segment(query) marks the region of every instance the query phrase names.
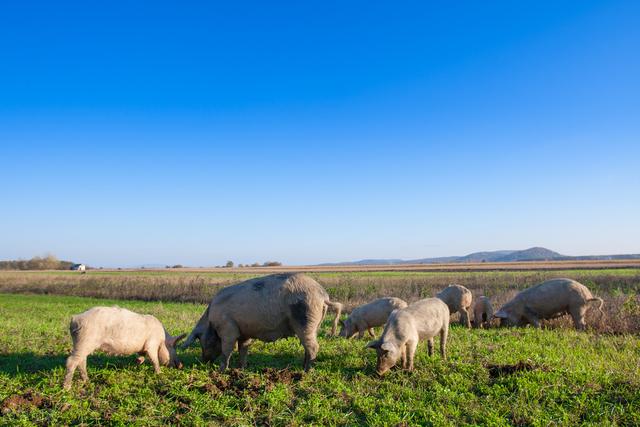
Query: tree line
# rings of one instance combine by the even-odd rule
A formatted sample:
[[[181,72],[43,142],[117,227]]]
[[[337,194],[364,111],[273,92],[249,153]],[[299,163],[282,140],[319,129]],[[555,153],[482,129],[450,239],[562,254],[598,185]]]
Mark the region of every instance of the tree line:
[[[28,260],[16,260],[0,261],[0,270],[69,270],[74,263],[69,261],[58,260],[54,255],[47,255],[43,257],[36,256]]]

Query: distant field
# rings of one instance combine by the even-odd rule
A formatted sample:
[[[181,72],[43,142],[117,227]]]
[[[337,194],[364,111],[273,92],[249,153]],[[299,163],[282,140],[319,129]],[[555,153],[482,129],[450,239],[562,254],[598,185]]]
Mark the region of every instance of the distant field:
[[[204,274],[229,275],[256,274],[263,275],[281,272],[306,272],[331,273],[354,272],[435,272],[516,271],[545,270],[606,269],[628,269],[633,268],[640,269],[640,259],[628,259],[624,260],[586,260],[564,261],[532,261],[508,262],[456,263],[410,264],[376,265],[298,266],[207,268],[203,267],[197,268],[155,269],[106,269],[92,270],[93,273],[110,274],[129,273],[143,275],[195,273]],[[55,271],[44,271],[39,273],[53,272],[59,274],[74,274],[78,272],[57,270]]]
[[[333,299],[343,303],[347,311],[355,306],[382,296],[397,296],[410,301],[434,295],[449,284],[456,283],[466,286],[476,295],[486,295],[492,298],[494,305],[500,305],[510,298],[519,290],[551,278],[568,277],[580,281],[605,300],[606,317],[602,320],[590,311],[588,321],[601,332],[640,332],[640,268],[581,268],[579,269],[553,270],[534,269],[526,270],[461,271],[329,271],[307,272],[325,287]],[[221,288],[254,277],[275,272],[268,268],[253,272],[214,270],[156,270],[114,271],[94,270],[85,274],[64,271],[38,272],[0,272],[0,293],[25,293],[70,295],[103,298],[154,301],[205,303]],[[547,326],[562,326],[568,324],[568,318],[549,322]]]
[[[61,296],[0,294],[0,425],[130,424],[145,425],[175,424],[270,425],[525,425],[638,425],[640,421],[640,340],[637,335],[611,335],[560,329],[511,329],[469,330],[453,325],[449,343],[449,361],[427,357],[424,343],[419,348],[414,373],[395,370],[382,379],[374,375],[375,355],[364,348],[367,340],[348,340],[326,337],[327,323],[320,334],[320,353],[314,369],[306,375],[301,370],[302,348],[295,338],[267,344],[256,342],[250,350],[248,370],[219,374],[214,365],[200,364],[196,347],[180,353],[186,366],[181,371],[164,368],[157,377],[148,363],[138,367],[132,357],[91,356],[88,362],[90,385],[76,385],[68,393],[61,388],[65,359],[72,345],[68,333],[69,316],[95,305],[117,305],[158,316],[172,333],[189,332],[205,306],[200,304],[109,300]]]

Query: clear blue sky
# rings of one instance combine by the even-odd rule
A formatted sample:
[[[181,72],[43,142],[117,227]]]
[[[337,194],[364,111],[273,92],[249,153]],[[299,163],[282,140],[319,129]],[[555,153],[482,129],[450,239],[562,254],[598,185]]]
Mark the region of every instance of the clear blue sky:
[[[409,258],[463,254],[477,250],[520,249],[540,244],[566,254],[640,253],[640,3],[636,1],[366,2],[32,2],[27,0],[0,5],[0,259],[26,258],[52,251],[59,257],[101,266],[177,263],[203,267],[231,260],[242,263],[275,259],[292,265],[376,257]]]

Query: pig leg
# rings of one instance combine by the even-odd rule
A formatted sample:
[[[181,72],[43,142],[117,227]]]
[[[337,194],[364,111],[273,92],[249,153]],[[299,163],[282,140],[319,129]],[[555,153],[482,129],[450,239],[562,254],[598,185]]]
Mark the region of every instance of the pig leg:
[[[295,304],[299,307],[292,306],[292,313],[291,326],[295,334],[299,339],[305,351],[303,365],[305,372],[309,370],[312,364],[315,360],[319,349],[319,345],[317,341],[317,334],[320,326],[322,310],[316,304],[313,300],[311,301]],[[342,306],[338,303],[331,303],[325,302],[329,307],[337,310],[338,317]],[[337,316],[335,322],[339,321]]]
[[[467,308],[463,307],[459,310],[460,316],[460,320],[461,324],[467,328],[471,328],[470,317]]]
[[[528,322],[536,328],[540,328],[540,322],[538,317],[536,313],[527,307],[525,307],[525,311],[524,316]]]
[[[247,339],[243,340],[239,340],[238,342],[239,360],[239,368],[241,369],[245,369],[247,364],[247,356],[250,344],[251,344],[251,339]]]
[[[72,355],[67,358],[66,365],[66,372],[64,381],[63,386],[66,390],[70,389],[73,380],[73,376],[76,368],[80,362],[80,360],[76,355]]]
[[[586,324],[584,319],[587,309],[586,305],[575,307],[571,307],[570,311],[576,330],[586,330]]]
[[[303,366],[305,373],[310,369],[312,364],[315,360],[319,349],[319,345],[315,336],[309,333],[308,335],[300,339],[301,343],[304,347],[305,351]]]
[[[427,340],[428,348],[428,354],[430,358],[433,354],[434,346],[434,342],[433,338],[431,338]]]
[[[160,367],[158,354],[159,350],[159,345],[154,345],[152,346],[150,345],[148,350],[146,350],[146,354],[150,361],[153,367],[156,374],[160,374]]]
[[[72,354],[67,358],[66,365],[66,372],[64,382],[64,389],[70,389],[73,380],[73,376],[76,369],[82,362],[84,360],[86,361],[86,356],[82,355]]]
[[[222,373],[230,364],[230,359],[235,347],[236,343],[240,337],[240,332],[236,325],[230,321],[228,321],[218,329],[218,334],[221,339],[221,346],[222,360],[219,368]]]
[[[362,338],[364,337],[364,333],[369,329],[369,326],[366,321],[362,320],[361,321],[357,323],[357,328],[359,332],[358,338]]]
[[[401,357],[402,367],[403,369],[407,369],[408,368],[407,351],[407,345],[405,344],[402,348]]]
[[[446,359],[446,347],[448,335],[448,324],[445,324],[443,328],[441,329],[440,334],[440,350],[441,356],[445,361]]]
[[[406,348],[408,363],[407,369],[411,372],[414,368],[414,357],[418,342],[416,341],[408,341],[406,344]]]
[[[314,322],[303,325],[294,324],[294,331],[305,351],[303,365],[305,372],[309,370],[312,364],[315,360],[319,349],[319,345],[316,338],[319,322]]]
[[[375,338],[375,334],[373,329],[371,326],[369,329],[368,327],[368,332],[372,338]]]
[[[71,387],[75,370],[80,366],[81,376],[85,382],[88,377],[86,370],[86,359],[89,354],[91,354],[98,346],[84,345],[82,346],[74,346],[74,349],[71,354],[67,359],[66,364],[66,372],[63,385],[64,389],[70,389]]]
[[[82,359],[78,366],[80,372],[81,378],[83,382],[88,382],[87,363],[87,359],[86,358]]]
[[[326,301],[328,302],[324,303],[336,311],[336,315],[332,323],[331,337],[332,336],[336,336],[338,325],[343,307],[341,303]]]
[[[219,368],[221,372],[225,371],[228,366],[229,366],[232,353],[233,353],[237,338],[236,335],[232,337],[227,337],[223,338],[221,343],[222,361]]]

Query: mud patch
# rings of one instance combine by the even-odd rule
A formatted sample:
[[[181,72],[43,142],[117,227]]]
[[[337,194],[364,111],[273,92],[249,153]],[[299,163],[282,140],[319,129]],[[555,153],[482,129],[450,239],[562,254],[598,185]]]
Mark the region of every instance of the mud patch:
[[[15,394],[5,399],[0,406],[0,412],[4,415],[13,412],[20,412],[34,408],[45,408],[50,406],[48,400],[37,392],[29,390],[21,394]]]
[[[283,369],[279,370],[274,368],[264,368],[262,372],[265,377],[272,383],[281,382],[286,384],[290,384],[301,380],[304,375],[300,372],[294,372],[288,369]]]
[[[526,361],[521,361],[515,364],[504,364],[506,365],[491,364],[485,365],[491,379],[496,379],[500,377],[511,375],[520,372],[532,371],[537,370],[548,371],[548,368],[542,366],[536,365],[530,362]]]
[[[263,394],[271,390],[279,383],[287,384],[291,384],[298,381],[302,378],[302,373],[298,372],[293,372],[288,369],[279,370],[272,368],[264,368],[261,376],[253,375],[237,369],[230,370],[226,373],[212,372],[210,375],[210,382],[201,387],[202,390],[214,396],[231,393],[238,397],[245,395],[255,397]]]

